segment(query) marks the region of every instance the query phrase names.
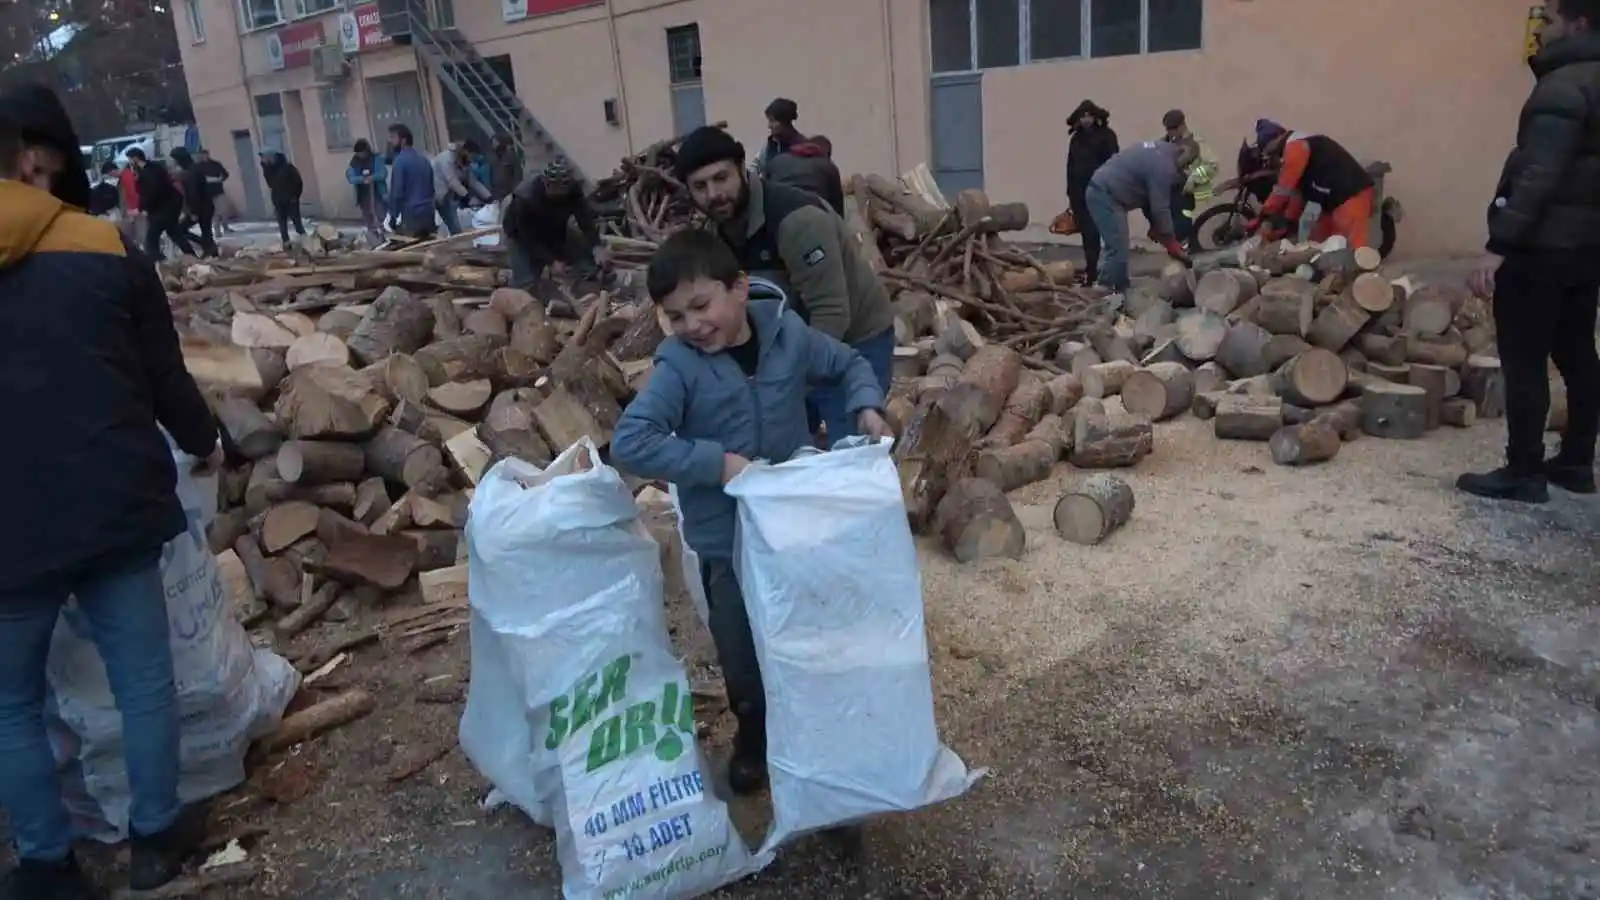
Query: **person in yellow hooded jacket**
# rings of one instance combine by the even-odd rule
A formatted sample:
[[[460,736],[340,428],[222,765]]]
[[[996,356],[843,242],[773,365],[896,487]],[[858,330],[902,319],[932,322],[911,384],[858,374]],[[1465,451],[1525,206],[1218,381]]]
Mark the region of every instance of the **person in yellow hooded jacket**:
[[[1194,234],[1194,221],[1197,210],[1204,209],[1213,196],[1213,182],[1219,169],[1215,158],[1200,138],[1188,128],[1185,112],[1175,108],[1164,115],[1165,140],[1188,148],[1189,152],[1185,157],[1191,160],[1183,171],[1183,181],[1179,184],[1172,203],[1173,221],[1178,241],[1185,246],[1190,245]]]

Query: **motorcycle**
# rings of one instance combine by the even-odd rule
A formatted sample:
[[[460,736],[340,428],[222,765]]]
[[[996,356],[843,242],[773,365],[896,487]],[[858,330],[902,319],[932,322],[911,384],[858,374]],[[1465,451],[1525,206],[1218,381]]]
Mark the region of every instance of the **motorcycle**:
[[[1222,182],[1214,189],[1217,197],[1233,191],[1233,198],[1211,206],[1196,216],[1190,241],[1192,252],[1212,251],[1240,243],[1250,236],[1245,225],[1257,218],[1270,195],[1278,174],[1277,166],[1261,157],[1253,147],[1244,142],[1240,148],[1237,177]],[[1397,225],[1404,213],[1400,203],[1395,197],[1385,197],[1379,208],[1379,226],[1381,239],[1377,248],[1381,257],[1387,258],[1393,250],[1397,236]],[[1376,179],[1393,170],[1386,162],[1373,162],[1365,168]]]

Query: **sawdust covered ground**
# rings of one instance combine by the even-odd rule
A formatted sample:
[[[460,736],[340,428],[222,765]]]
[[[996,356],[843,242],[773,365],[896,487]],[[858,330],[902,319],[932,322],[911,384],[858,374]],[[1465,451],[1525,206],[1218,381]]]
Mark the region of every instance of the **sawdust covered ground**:
[[[869,824],[865,862],[852,865],[819,841],[800,842],[758,877],[723,891],[725,897],[1406,897],[1595,896],[1600,861],[1600,718],[1595,707],[1600,621],[1595,602],[1600,501],[1560,494],[1548,508],[1506,508],[1460,498],[1448,483],[1464,467],[1494,462],[1503,432],[1496,424],[1408,443],[1360,439],[1325,466],[1295,471],[1272,466],[1262,445],[1216,443],[1199,421],[1159,425],[1156,454],[1126,475],[1139,498],[1133,522],[1099,548],[1065,545],[1049,530],[1050,503],[1079,476],[1069,468],[1013,497],[1031,543],[1025,560],[959,566],[925,546],[925,592],[939,717],[948,742],[970,763],[993,769],[970,795],[938,808]],[[371,649],[339,677],[378,690],[383,709],[263,770],[221,806],[241,826],[264,827],[251,852],[270,872],[233,898],[464,898],[559,895],[551,836],[508,811],[480,812],[485,786],[454,749],[420,773],[391,784],[389,776],[453,741],[465,668],[465,636],[418,658],[389,659]],[[680,605],[674,615],[692,658],[704,658],[705,638]],[[725,745],[725,721],[709,733],[714,755]],[[759,825],[761,811],[742,807],[739,818]]]

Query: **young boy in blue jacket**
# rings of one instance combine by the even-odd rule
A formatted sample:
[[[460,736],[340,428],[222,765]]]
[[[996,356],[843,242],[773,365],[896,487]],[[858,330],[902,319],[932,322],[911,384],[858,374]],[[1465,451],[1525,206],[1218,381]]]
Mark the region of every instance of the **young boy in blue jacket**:
[[[684,538],[700,557],[712,633],[738,729],[729,770],[730,788],[740,796],[762,789],[767,774],[764,689],[733,557],[736,506],[722,488],[755,459],[779,463],[813,442],[804,405],[808,391],[819,386],[842,387],[861,434],[881,438],[893,436],[882,414],[885,397],[869,363],[850,347],[810,327],[775,300],[749,300],[749,282],[732,251],[710,231],[685,230],[665,240],[648,265],[647,287],[672,332],[658,347],[649,381],[623,414],[610,443],[613,462],[639,476],[668,481],[678,486]]]

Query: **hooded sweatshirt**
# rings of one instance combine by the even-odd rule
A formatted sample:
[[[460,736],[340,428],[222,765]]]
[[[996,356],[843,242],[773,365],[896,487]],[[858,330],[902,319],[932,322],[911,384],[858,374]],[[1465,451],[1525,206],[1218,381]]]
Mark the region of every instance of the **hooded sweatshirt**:
[[[784,184],[803,189],[825,200],[836,213],[843,215],[843,189],[841,172],[832,161],[826,147],[809,139],[795,144],[786,152],[773,157],[767,165],[766,178],[770,182]]]
[[[748,378],[729,352],[706,354],[675,337],[668,337],[657,347],[652,375],[621,417],[611,443],[612,460],[626,470],[646,478],[666,480],[678,486],[685,539],[696,552],[708,559],[732,559],[736,502],[724,493],[721,482],[724,453],[734,453],[751,460],[784,461],[812,441],[804,401],[811,386],[840,385],[847,399],[846,410],[852,417],[864,409],[881,409],[885,398],[868,362],[850,348],[812,328],[774,301],[751,301],[747,309],[759,350],[755,376]]]
[[[287,205],[300,202],[303,191],[303,180],[297,168],[287,160],[282,152],[269,149],[261,152],[261,169],[273,205]]]
[[[66,206],[60,199],[18,181],[0,181],[0,296],[8,297],[7,327],[0,331],[0,403],[34,431],[35,439],[0,444],[0,467],[27,475],[15,480],[7,495],[17,526],[0,543],[0,595],[53,580],[157,559],[164,542],[186,531],[186,517],[175,495],[176,469],[160,423],[185,453],[204,458],[217,446],[218,433],[205,401],[186,369],[165,294],[150,260],[127,248],[114,225]]]
[[[1145,141],[1119,152],[1098,169],[1091,178],[1090,186],[1104,189],[1120,208],[1126,211],[1141,209],[1145,211],[1157,235],[1166,236],[1175,234],[1171,210],[1172,194],[1183,178],[1178,167],[1181,145],[1164,141]]]

